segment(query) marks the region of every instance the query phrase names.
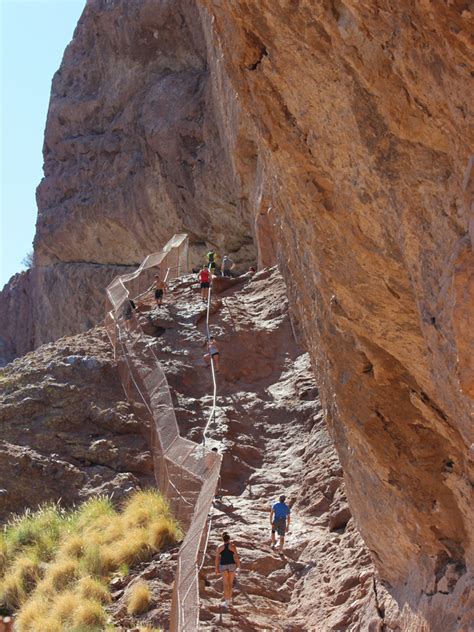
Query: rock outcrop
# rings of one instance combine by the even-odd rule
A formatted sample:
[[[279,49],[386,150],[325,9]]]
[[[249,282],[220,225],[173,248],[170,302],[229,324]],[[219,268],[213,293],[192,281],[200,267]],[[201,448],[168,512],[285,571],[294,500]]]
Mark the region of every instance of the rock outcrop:
[[[466,630],[470,623],[467,601],[473,566],[472,465],[472,306],[474,281],[472,199],[471,39],[473,8],[462,0],[446,3],[376,0],[370,3],[351,0],[239,3],[214,0],[168,2],[91,0],[87,6],[54,84],[45,142],[45,178],[38,192],[40,210],[34,252],[43,277],[53,265],[133,265],[177,229],[191,233],[196,257],[209,245],[234,252],[239,262],[247,262],[257,250],[260,263],[268,265],[278,258],[289,292],[295,330],[309,351],[334,441],[343,466],[350,509],[388,591],[395,597],[402,612],[396,623],[404,630]],[[60,334],[37,306],[26,309],[13,289],[3,291],[2,312],[34,315],[23,328],[10,323],[8,347],[13,354]],[[25,274],[16,286],[32,284]],[[86,323],[80,306],[76,322]]]
[[[333,438],[343,465],[351,511],[381,574],[403,610],[403,629],[464,630],[469,622],[466,605],[473,571],[471,413],[473,251],[468,229],[472,183],[465,173],[472,144],[469,30],[473,17],[467,3],[354,2],[276,3],[269,0],[257,3],[208,3],[201,13],[207,35],[210,68],[220,85],[225,80],[237,103],[227,110],[230,128],[237,108],[252,124],[258,159],[256,187],[272,209],[272,233],[293,305],[313,362]],[[242,161],[247,156],[243,147],[234,148]]]
[[[220,97],[210,79],[205,41],[196,5],[187,1],[157,3],[152,0],[109,2],[88,2],[53,82],[44,143],[44,177],[37,191],[38,215],[34,245],[35,267],[19,279],[13,279],[0,295],[0,344],[4,363],[48,341],[85,330],[103,320],[104,288],[118,272],[117,266],[137,266],[147,254],[160,249],[176,231],[190,234],[192,264],[202,262],[209,247],[221,255],[228,253],[239,267],[255,263],[254,228],[247,194],[230,152],[216,110]],[[16,310],[27,313],[29,320],[10,320]],[[58,307],[59,298],[61,308],[54,314],[48,304]]]
[[[86,331],[97,324],[103,321],[106,306],[104,289],[116,276],[134,268],[84,263],[71,264],[65,263],[59,263],[51,265],[36,266],[13,277],[0,294],[0,366],[4,366],[14,358],[21,356],[44,343],[64,336]]]
[[[148,438],[146,430],[131,412],[124,396],[109,343],[103,330],[97,329],[85,334],[51,343],[11,363],[0,375],[0,425],[1,429],[0,452],[0,520],[5,520],[13,513],[20,513],[28,508],[33,509],[44,502],[60,500],[69,505],[96,494],[111,494],[118,499],[127,491],[154,483],[153,462],[148,447]]]
[[[201,628],[211,630],[219,627],[244,630],[267,629],[349,629],[351,625],[380,625],[373,565],[348,511],[340,464],[327,432],[308,355],[297,345],[292,332],[283,280],[275,269],[221,285],[213,305],[210,327],[219,340],[221,358],[216,419],[208,428],[208,441],[224,453],[219,501],[214,502],[212,531],[208,557],[201,575]],[[123,400],[115,366],[102,329],[96,329],[84,334],[46,345],[11,364],[1,375],[3,391],[0,485],[3,491],[0,518],[48,499],[70,504],[93,493],[113,493],[116,499],[135,486],[151,484],[151,459],[146,441],[147,432]],[[139,309],[139,322],[159,324],[159,331],[142,337],[153,346],[170,382],[181,434],[200,442],[210,407],[211,375],[203,360],[204,327],[203,308],[197,288],[186,280],[174,283],[172,296],[159,311]],[[143,625],[167,627],[176,551],[172,549],[133,569],[129,577],[114,580],[110,616],[125,629]],[[219,608],[221,581],[213,574],[213,554],[222,528],[228,528],[240,549],[243,568],[233,610],[223,616]],[[270,548],[269,508],[279,493],[286,493],[293,507],[292,526],[282,558]],[[142,617],[126,615],[127,594],[137,580],[147,582],[157,603]]]

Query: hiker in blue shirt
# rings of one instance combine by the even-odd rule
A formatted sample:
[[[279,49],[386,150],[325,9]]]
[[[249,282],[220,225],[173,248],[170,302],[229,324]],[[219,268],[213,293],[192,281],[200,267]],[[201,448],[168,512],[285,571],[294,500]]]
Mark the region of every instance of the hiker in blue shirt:
[[[291,511],[289,506],[285,504],[285,496],[283,495],[279,497],[279,502],[273,504],[270,514],[270,522],[272,529],[272,548],[274,549],[276,545],[276,533],[278,533],[280,540],[279,552],[281,553],[283,549],[285,534],[289,529],[290,525],[290,517]]]

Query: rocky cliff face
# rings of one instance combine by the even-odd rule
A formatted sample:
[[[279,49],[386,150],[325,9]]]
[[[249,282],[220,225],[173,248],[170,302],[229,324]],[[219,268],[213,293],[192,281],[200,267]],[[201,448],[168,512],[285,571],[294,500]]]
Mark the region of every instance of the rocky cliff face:
[[[220,97],[211,82],[204,36],[196,6],[189,2],[104,2],[99,0],[88,2],[58,72],[54,75],[44,143],[44,178],[37,189],[38,215],[34,246],[36,267],[25,277],[11,281],[0,295],[0,315],[3,364],[43,343],[81,331],[102,321],[104,310],[104,288],[118,272],[118,266],[139,264],[147,254],[161,248],[176,231],[190,234],[192,263],[200,262],[209,248],[231,256],[238,266],[247,266],[257,258],[246,186],[236,168],[216,111]],[[18,309],[26,315],[11,324],[11,313]],[[80,300],[74,300],[80,285]]]
[[[468,225],[471,206],[464,201],[464,189],[469,189],[469,173],[463,185],[472,137],[468,36],[472,15],[466,3],[324,2],[263,3],[208,3],[201,13],[207,29],[210,65],[215,76],[225,76],[232,86],[240,107],[252,121],[258,156],[259,187],[271,210],[273,237],[322,390],[330,428],[344,468],[349,499],[358,525],[382,575],[403,608],[405,629],[457,629],[461,620],[472,568],[471,462],[469,458],[472,362],[471,329],[474,258]]]
[[[296,324],[311,355],[331,431],[343,466],[350,506],[383,580],[403,611],[398,623],[404,630],[458,630],[469,626],[466,602],[473,563],[472,535],[472,395],[472,309],[474,285],[472,202],[472,117],[470,91],[472,11],[468,2],[351,1],[241,2],[100,2],[89,2],[54,84],[45,142],[45,179],[38,192],[40,211],[35,249],[39,266],[98,264],[134,264],[178,228],[191,232],[196,254],[206,243],[235,252],[241,261],[248,259],[254,234],[261,264],[269,264],[277,257],[285,277]],[[33,329],[44,316],[36,310]]]

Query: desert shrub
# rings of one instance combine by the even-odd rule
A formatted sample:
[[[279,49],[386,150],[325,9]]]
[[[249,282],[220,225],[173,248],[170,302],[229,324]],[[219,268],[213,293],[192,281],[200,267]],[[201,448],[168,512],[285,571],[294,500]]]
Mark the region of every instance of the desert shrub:
[[[56,550],[60,539],[68,520],[68,514],[57,505],[43,505],[34,513],[27,511],[22,516],[14,517],[4,530],[2,537],[2,554],[11,560],[17,552],[21,551],[31,557],[35,556],[39,561],[48,561]]]
[[[80,563],[84,574],[88,574],[97,577],[105,577],[108,573],[114,569],[114,561],[110,550],[94,540],[91,540],[86,547]]]
[[[38,561],[25,556],[17,558],[10,574],[0,583],[0,600],[3,606],[8,610],[12,611],[18,609],[26,600],[37,584],[41,576]]]
[[[75,559],[79,559],[83,556],[85,547],[84,542],[82,537],[78,535],[72,534],[70,537],[66,538],[64,542],[61,547],[59,552],[62,557]]]
[[[48,617],[51,621],[57,624],[62,625],[64,630],[71,626],[72,615],[81,603],[80,597],[72,589],[55,596],[52,602]]]
[[[53,592],[62,592],[77,580],[79,576],[79,564],[77,560],[68,560],[60,559],[49,566],[44,579],[44,583],[51,586]]]
[[[30,598],[27,602],[21,609],[15,622],[15,626],[18,630],[27,631],[31,630],[50,629],[42,625],[49,617],[50,608],[49,603],[39,596],[35,598]]]
[[[142,582],[137,582],[130,590],[127,601],[127,612],[131,615],[143,614],[145,612],[150,609],[151,601],[151,593],[146,583]]]

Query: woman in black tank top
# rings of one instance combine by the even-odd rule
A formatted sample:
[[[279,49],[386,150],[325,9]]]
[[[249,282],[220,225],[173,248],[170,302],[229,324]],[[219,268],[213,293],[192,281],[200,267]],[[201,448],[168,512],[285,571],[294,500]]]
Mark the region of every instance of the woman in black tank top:
[[[222,574],[224,586],[224,600],[223,604],[226,608],[232,601],[232,594],[234,578],[236,570],[240,568],[240,561],[235,544],[231,543],[229,534],[225,531],[222,536],[223,544],[218,547],[216,554],[215,564],[216,574]]]

